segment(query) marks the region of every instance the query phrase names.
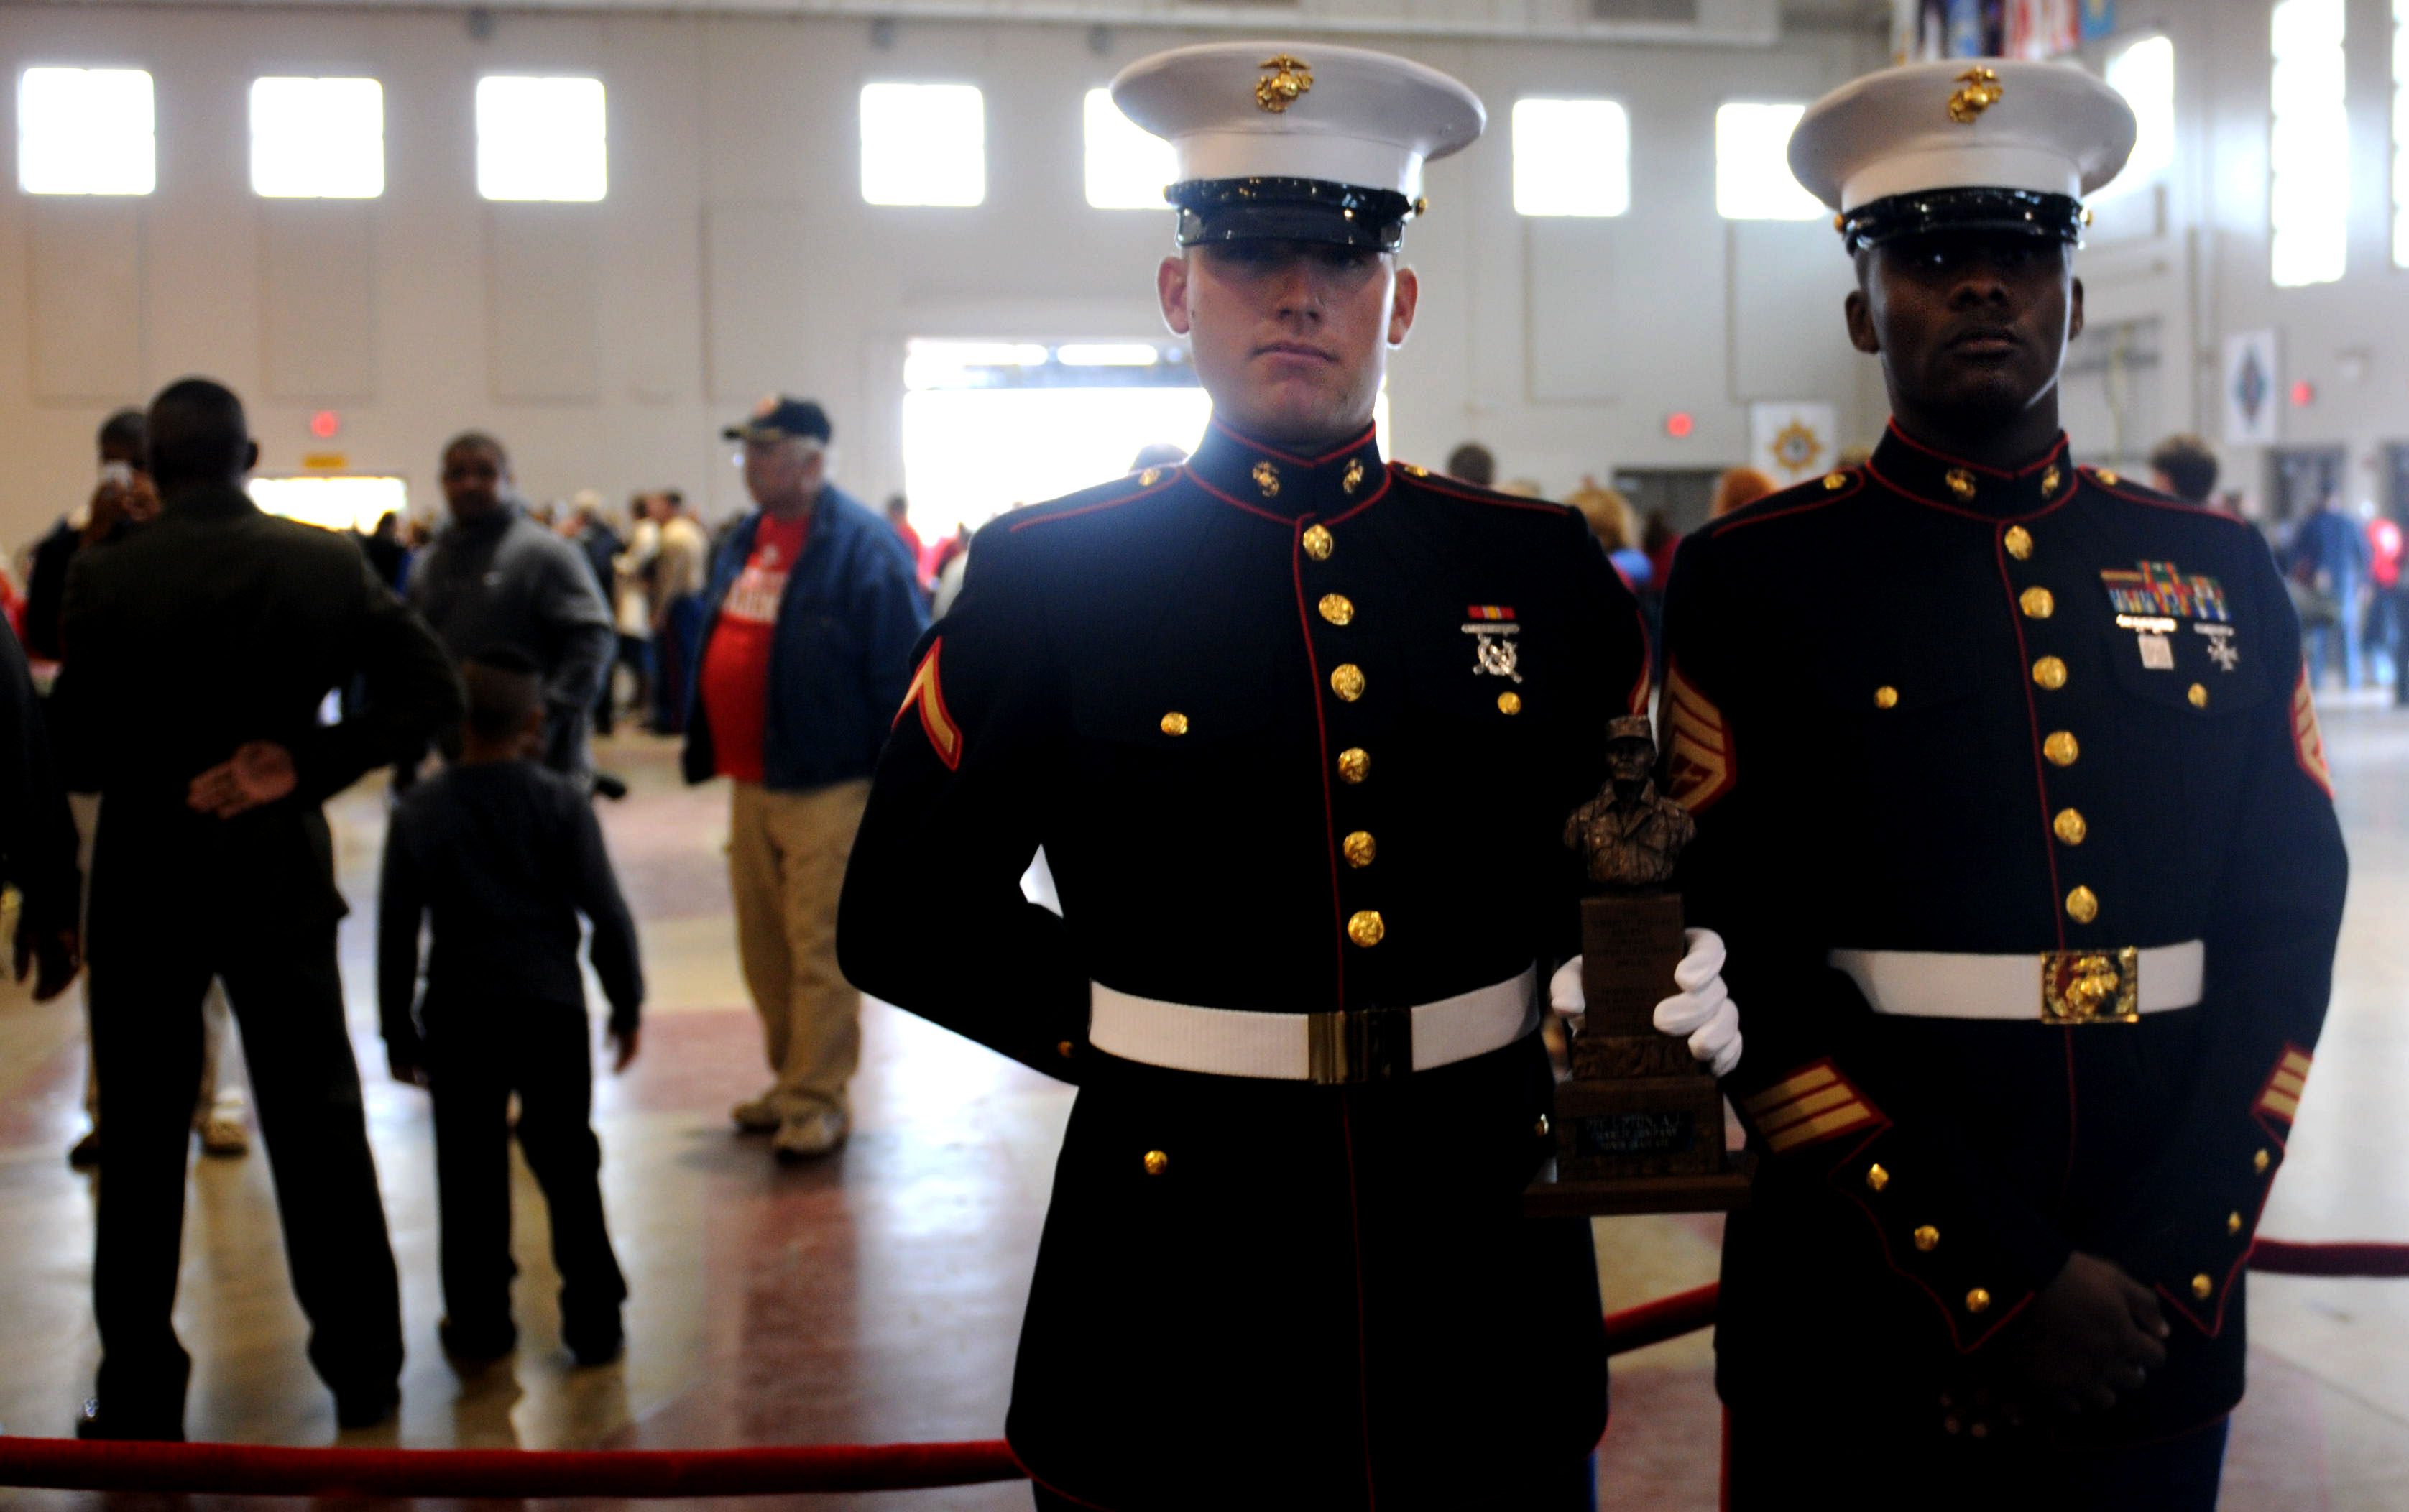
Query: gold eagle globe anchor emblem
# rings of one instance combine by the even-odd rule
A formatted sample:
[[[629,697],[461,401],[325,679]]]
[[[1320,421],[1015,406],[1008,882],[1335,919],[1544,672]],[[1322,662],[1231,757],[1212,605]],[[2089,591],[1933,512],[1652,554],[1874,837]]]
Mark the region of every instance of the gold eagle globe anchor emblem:
[[[1283,52],[1258,65],[1262,68],[1275,71],[1255,82],[1255,98],[1260,108],[1270,113],[1284,113],[1290,106],[1312,88],[1314,79],[1309,64]]]
[[[1959,123],[1972,123],[1986,110],[2001,99],[2003,92],[1999,76],[1995,69],[1985,66],[1975,66],[1958,76],[1955,81],[1962,86],[1952,96],[1948,105],[1949,118]]]

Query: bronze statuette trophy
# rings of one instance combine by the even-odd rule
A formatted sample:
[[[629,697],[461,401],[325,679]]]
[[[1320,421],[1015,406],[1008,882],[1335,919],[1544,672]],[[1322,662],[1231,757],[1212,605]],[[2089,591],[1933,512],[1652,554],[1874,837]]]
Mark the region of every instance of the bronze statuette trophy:
[[[1655,751],[1650,720],[1645,715],[1618,718],[1608,726],[1608,785],[1567,820],[1565,844],[1583,856],[1594,890],[1581,903],[1585,1014],[1570,1044],[1571,1075],[1556,1087],[1555,1177],[1534,1185],[1524,1205],[1535,1216],[1723,1210],[1740,1205],[1748,1192],[1748,1172],[1725,1152],[1723,1101],[1712,1074],[1693,1058],[1685,1040],[1657,1031],[1652,1019],[1655,1003],[1676,992],[1673,972],[1685,952],[1682,899],[1666,889],[1680,852],[1695,835],[1688,811],[1656,792],[1652,778]]]

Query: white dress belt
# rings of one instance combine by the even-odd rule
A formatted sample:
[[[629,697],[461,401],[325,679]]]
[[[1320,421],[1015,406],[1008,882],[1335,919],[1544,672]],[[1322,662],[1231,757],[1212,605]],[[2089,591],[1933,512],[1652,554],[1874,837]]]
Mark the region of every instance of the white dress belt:
[[[2160,947],[2005,954],[1832,950],[1827,963],[1853,978],[1876,1015],[2033,1022],[2055,1024],[2128,1021],[2140,1015],[2198,1005],[2203,994],[2205,946],[2196,940]]]
[[[1199,1007],[1144,998],[1092,983],[1089,1043],[1123,1059],[1185,1072],[1332,1085],[1389,1079],[1412,1072],[1428,1071],[1502,1048],[1536,1030],[1539,1020],[1536,966],[1503,982],[1412,1008],[1299,1014]]]

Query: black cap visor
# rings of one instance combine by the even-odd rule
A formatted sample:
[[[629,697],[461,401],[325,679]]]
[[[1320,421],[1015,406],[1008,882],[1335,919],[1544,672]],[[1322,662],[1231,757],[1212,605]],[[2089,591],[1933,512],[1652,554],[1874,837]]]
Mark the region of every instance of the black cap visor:
[[[2084,213],[2079,201],[2068,195],[2011,189],[1970,187],[1919,192],[1874,200],[1841,214],[1839,223],[1845,249],[1852,254],[1904,238],[1935,232],[1977,233],[2027,237],[2081,246]]]
[[[1181,247],[1250,240],[1280,240],[1393,252],[1400,246],[1405,223],[1416,213],[1415,204],[1399,193],[1305,179],[1259,178],[1236,180],[1190,180],[1169,186],[1164,196],[1180,210],[1177,241]]]

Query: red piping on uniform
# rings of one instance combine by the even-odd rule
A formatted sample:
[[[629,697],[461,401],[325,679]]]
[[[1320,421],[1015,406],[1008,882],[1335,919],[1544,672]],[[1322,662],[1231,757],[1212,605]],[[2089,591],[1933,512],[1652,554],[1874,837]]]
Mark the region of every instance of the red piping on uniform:
[[[1836,1179],[1843,1169],[1849,1167],[1896,1125],[1877,1109],[1881,1123],[1854,1144],[1827,1170],[1826,1183],[1858,1207],[1871,1226],[1887,1267],[1930,1298],[1940,1312],[1954,1348],[1959,1353],[1968,1355],[1993,1337],[2034,1299],[2030,1291],[1969,1341],[1960,1335],[1955,1305],[1918,1274],[1898,1264],[1883,1222],[1866,1200]]]
[[[1293,526],[1296,522],[1219,490],[1199,474],[1193,474],[1191,480],[1197,486],[1215,497],[1242,511],[1284,526]]]
[[[1176,466],[1166,469],[1166,475],[1154,486],[1122,497],[1018,521],[1005,527],[1009,533],[1016,533],[1030,527],[1108,509],[1145,498],[1161,492],[1177,479],[1182,469]]]
[[[1392,475],[1384,468],[1379,485],[1373,494],[1338,514],[1332,516],[1324,522],[1326,526],[1341,524],[1355,517],[1385,496],[1390,490]]]
[[[2033,511],[2011,516],[1998,516],[1966,509],[1924,496],[1908,489],[1881,472],[1869,459],[1865,465],[1868,472],[1894,491],[1916,503],[1964,518],[1994,526],[2040,518],[2062,507],[2073,498],[2077,491],[2074,479],[2070,476],[2064,496]]]
[[[1910,448],[1926,455],[1953,466],[1999,478],[2012,480],[2043,468],[2067,450],[2068,439],[2064,432],[2060,432],[2055,445],[2039,460],[2021,468],[2006,470],[1989,467],[1948,454],[1916,441],[1901,431],[1895,417],[1886,424],[1887,432]]]
[[[1788,506],[1761,512],[1737,512],[1718,520],[1712,520],[1699,529],[1710,540],[1738,528],[1825,508],[1853,497],[1863,489],[1863,478],[1847,473],[1855,486]]]
[[[1302,579],[1302,527],[1292,534],[1291,548],[1292,579],[1311,682],[1320,755],[1320,785],[1325,813],[1325,842],[1329,857],[1333,906],[1334,945],[1335,950],[1334,1009],[1344,1011],[1347,1000],[1347,975],[1344,941],[1344,912],[1339,877],[1337,849],[1332,838],[1334,832],[1334,804],[1331,787],[1331,757],[1322,695],[1322,682],[1314,647],[1311,622],[1305,609],[1305,593]]]
[[[1720,1411],[1720,1472],[1718,1507],[1720,1512],[1731,1512],[1731,1448],[1732,1445],[1731,1416],[1728,1406],[1721,1406]]]
[[[2003,530],[1994,525],[1995,559],[2008,604],[2008,614],[2018,646],[2018,678],[2027,702],[2043,841],[2050,879],[2052,918],[2057,950],[2066,949],[2064,919],[2061,904],[2062,880],[2056,863],[2056,838],[2050,823],[2050,801],[2039,728],[2038,708],[2029,676],[2029,650],[2015,608],[2015,594],[2006,563]],[[2063,1204],[2072,1178],[2079,1130],[2076,1073],[2071,1027],[2060,1030],[2067,1078],[2067,1153],[2057,1201]]]
[[[1378,425],[1370,425],[1351,440],[1318,458],[1304,458],[1281,452],[1240,433],[1221,423],[1217,414],[1208,418],[1208,426],[1245,447],[1294,465],[1310,468],[1320,467],[1358,449],[1376,436]]]
[[[1004,1446],[1006,1452],[1031,1483],[1042,1487],[1052,1494],[1082,1507],[1091,1508],[1095,1512],[1114,1512],[1109,1508],[1077,1496],[1045,1479],[1032,1470],[1007,1440]]]
[[[1367,1512],[1377,1512],[1377,1493],[1371,1430],[1368,1381],[1368,1328],[1364,1306],[1365,1289],[1356,1164],[1352,1142],[1350,1093],[1344,1087],[1338,1090],[1346,1157],[1355,1280],[1355,1298],[1358,1321],[1359,1383],[1359,1417],[1363,1448]]]
[[[1516,509],[1562,516],[1572,511],[1570,506],[1553,503],[1530,501],[1511,497],[1468,492],[1448,485],[1426,474],[1416,478],[1417,482],[1435,492],[1467,501],[1485,505]],[[1402,465],[1392,463],[1391,468],[1396,468]]]

